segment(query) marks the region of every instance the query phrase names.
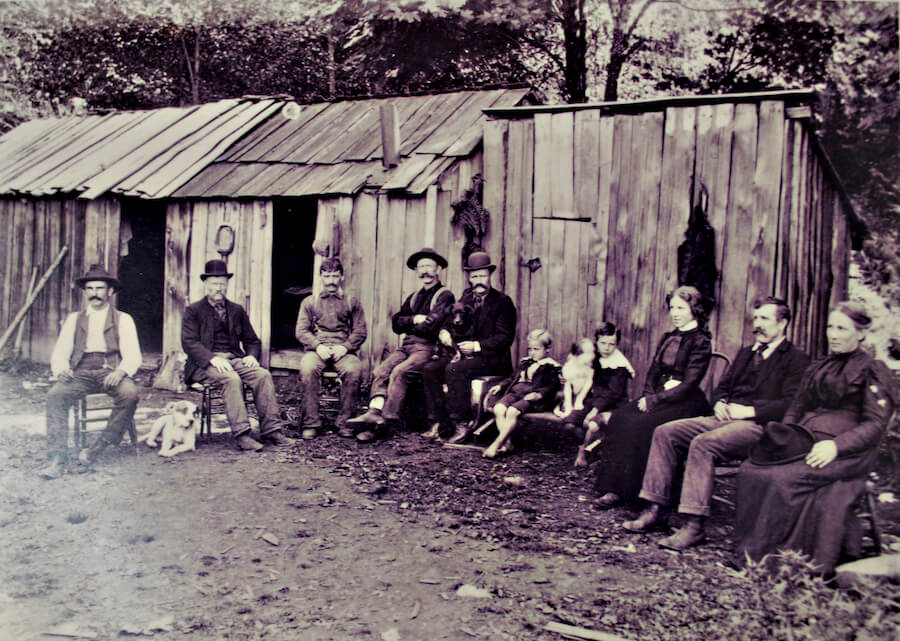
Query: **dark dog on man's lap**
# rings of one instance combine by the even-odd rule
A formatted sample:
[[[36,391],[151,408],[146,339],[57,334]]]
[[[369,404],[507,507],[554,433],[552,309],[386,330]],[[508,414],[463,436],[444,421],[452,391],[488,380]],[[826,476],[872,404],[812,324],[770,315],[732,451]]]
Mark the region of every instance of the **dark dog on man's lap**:
[[[471,307],[460,302],[455,302],[451,308],[450,313],[450,322],[448,327],[446,327],[452,338],[452,347],[448,347],[442,343],[438,344],[437,352],[434,358],[441,358],[447,356],[451,356],[451,362],[455,362],[463,358],[468,358],[472,355],[465,355],[460,352],[458,348],[458,343],[464,340],[471,339],[474,328],[474,312]]]

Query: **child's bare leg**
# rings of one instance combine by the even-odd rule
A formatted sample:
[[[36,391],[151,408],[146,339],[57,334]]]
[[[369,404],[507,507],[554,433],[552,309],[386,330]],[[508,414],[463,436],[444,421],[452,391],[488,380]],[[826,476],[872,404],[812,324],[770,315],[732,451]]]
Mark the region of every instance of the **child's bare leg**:
[[[497,455],[498,451],[515,428],[518,415],[520,414],[519,410],[513,407],[509,407],[503,419],[498,419],[497,424],[499,433],[497,437],[483,453],[483,457],[488,458],[493,458]]]
[[[596,438],[597,434],[599,431],[599,424],[594,420],[587,420],[585,424],[586,430],[584,440],[581,446],[579,446],[578,451],[574,465],[577,467],[587,466],[586,449]]]

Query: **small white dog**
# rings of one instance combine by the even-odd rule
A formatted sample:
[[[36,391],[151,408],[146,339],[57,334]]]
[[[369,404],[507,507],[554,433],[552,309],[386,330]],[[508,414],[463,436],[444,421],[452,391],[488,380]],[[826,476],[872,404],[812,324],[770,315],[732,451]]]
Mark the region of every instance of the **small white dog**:
[[[156,447],[158,437],[162,436],[162,444],[158,453],[160,456],[171,457],[186,451],[192,451],[196,449],[196,437],[200,424],[200,413],[199,408],[195,403],[184,400],[169,402],[165,408],[165,414],[156,420],[148,433],[138,438],[150,447]]]

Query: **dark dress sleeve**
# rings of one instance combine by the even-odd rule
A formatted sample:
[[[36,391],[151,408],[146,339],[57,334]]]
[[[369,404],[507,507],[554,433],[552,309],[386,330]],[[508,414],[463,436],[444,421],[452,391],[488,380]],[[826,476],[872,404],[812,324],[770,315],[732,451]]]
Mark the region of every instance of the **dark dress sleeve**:
[[[834,439],[839,456],[847,456],[859,453],[876,446],[886,430],[894,405],[894,400],[891,394],[891,375],[881,362],[874,360],[866,372],[863,381],[861,419],[857,426],[838,435]]]
[[[799,387],[790,404],[781,422],[791,424],[798,424],[808,410],[815,406],[812,381],[822,362],[822,358],[808,366],[802,377]]]

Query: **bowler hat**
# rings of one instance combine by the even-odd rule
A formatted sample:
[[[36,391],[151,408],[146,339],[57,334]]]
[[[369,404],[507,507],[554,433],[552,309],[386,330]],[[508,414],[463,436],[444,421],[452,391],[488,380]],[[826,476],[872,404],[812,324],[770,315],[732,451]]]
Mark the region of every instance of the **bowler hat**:
[[[772,421],[767,424],[759,441],[751,449],[749,458],[752,463],[759,465],[773,465],[790,463],[804,458],[810,451],[815,443],[815,437],[804,426],[790,423],[783,423]]]
[[[406,265],[410,268],[414,270],[418,261],[423,258],[428,258],[433,260],[442,268],[446,268],[448,264],[447,260],[433,249],[426,246],[408,257]]]
[[[462,269],[468,272],[483,269],[488,269],[491,273],[496,269],[496,265],[492,264],[489,254],[482,251],[478,251],[472,253],[468,258],[466,265]]]
[[[223,260],[217,259],[206,261],[204,273],[200,274],[200,278],[203,282],[209,277],[222,277],[231,278],[234,274],[227,271],[227,265]]]
[[[87,282],[92,281],[104,281],[111,287],[117,290],[119,289],[119,281],[114,277],[104,268],[98,264],[93,264],[83,277],[78,278],[74,281],[77,286],[84,289]]]

